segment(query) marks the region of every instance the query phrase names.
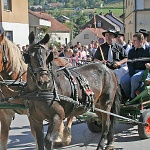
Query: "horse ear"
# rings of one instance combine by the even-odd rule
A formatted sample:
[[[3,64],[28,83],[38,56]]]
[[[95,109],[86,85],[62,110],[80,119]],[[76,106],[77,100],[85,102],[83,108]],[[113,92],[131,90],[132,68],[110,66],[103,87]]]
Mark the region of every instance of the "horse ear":
[[[4,38],[4,31],[0,36],[0,41],[1,43]]]
[[[46,34],[44,38],[38,43],[40,44],[44,44],[45,46],[46,42],[47,44],[50,38],[49,34]]]
[[[27,65],[28,64],[30,63],[30,58],[29,54],[24,53],[23,55],[24,61]]]
[[[53,62],[54,56],[54,55],[52,51],[51,51],[46,61],[47,64],[51,62],[52,60]]]
[[[34,41],[35,37],[33,30],[29,35],[29,42],[30,46]]]

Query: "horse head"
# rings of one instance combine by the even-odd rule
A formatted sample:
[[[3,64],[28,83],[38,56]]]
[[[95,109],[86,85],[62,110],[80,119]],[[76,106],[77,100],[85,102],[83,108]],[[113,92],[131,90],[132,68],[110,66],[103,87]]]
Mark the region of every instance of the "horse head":
[[[24,55],[25,61],[27,64],[28,62],[28,69],[30,73],[30,74],[35,81],[37,87],[40,89],[46,90],[48,86],[49,80],[49,73],[50,67],[49,69],[49,64],[53,59],[53,53],[46,47],[46,43],[48,43],[50,36],[49,38],[49,34],[46,34],[44,38],[40,41],[37,43],[34,42],[35,37],[33,32],[31,32],[29,36],[29,40],[30,46],[28,50],[28,53]]]

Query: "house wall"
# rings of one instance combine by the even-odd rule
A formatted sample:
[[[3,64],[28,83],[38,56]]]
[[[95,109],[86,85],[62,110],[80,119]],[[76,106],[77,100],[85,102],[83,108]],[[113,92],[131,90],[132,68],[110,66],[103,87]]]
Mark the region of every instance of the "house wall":
[[[17,44],[20,44],[21,46],[25,45],[29,43],[28,41],[29,31],[29,26],[28,24],[14,23],[2,22],[2,26],[4,27],[5,31],[13,31],[13,42]]]
[[[28,16],[28,0],[11,0],[11,9],[12,7],[11,11],[5,10],[4,11],[3,4],[3,0],[0,0],[0,27],[3,27],[5,31],[12,31],[13,33],[13,42],[20,44],[21,46],[27,44],[28,42],[29,29]]]
[[[28,23],[28,0],[13,0],[11,1],[12,5],[12,11],[7,11],[3,9],[3,0],[1,0],[1,7],[2,13],[2,17],[0,21],[16,23],[16,22],[19,23],[26,23],[24,24]]]
[[[125,20],[125,39],[126,43],[129,39],[132,39],[132,37],[135,32],[134,33],[135,29],[135,25],[134,27],[135,21],[135,12],[132,12]]]
[[[56,41],[62,44],[67,44],[71,43],[70,42],[71,32],[54,32],[50,33],[50,40],[52,43]],[[66,43],[66,39],[67,39],[67,43]]]
[[[145,0],[145,1],[144,5],[145,9],[150,9],[150,0]]]
[[[150,21],[150,15],[149,17],[150,11],[150,1],[148,0],[125,0],[125,8],[126,6],[125,11],[125,36],[126,42],[128,39],[132,39],[132,37],[134,33],[139,31],[139,29],[146,29],[149,33],[150,31],[150,25],[149,27]],[[150,40],[149,38],[148,41]]]
[[[89,45],[90,44],[92,40],[97,41],[98,41],[98,38],[91,32],[87,29],[84,30],[71,41],[73,42],[71,42],[73,46],[77,44],[77,42],[80,42],[82,46],[83,45]],[[89,35],[89,39],[84,39],[84,35],[87,34]]]

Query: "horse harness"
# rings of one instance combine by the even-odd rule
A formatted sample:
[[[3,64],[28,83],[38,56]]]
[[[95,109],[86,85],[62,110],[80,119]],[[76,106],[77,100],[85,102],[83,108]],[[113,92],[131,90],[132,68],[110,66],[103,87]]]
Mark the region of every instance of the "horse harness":
[[[71,87],[72,87],[72,96],[73,100],[78,101],[79,101],[78,98],[79,98],[78,95],[79,97],[77,86],[77,80],[79,84],[80,86],[81,91],[82,89],[82,97],[85,108],[89,108],[90,107],[93,112],[94,110],[94,94],[91,88],[90,87],[89,82],[78,72],[72,69],[71,68],[71,71],[69,69],[65,67],[61,69],[64,71],[66,77],[69,79]],[[73,76],[71,72],[72,70],[72,72],[73,72],[77,75]]]

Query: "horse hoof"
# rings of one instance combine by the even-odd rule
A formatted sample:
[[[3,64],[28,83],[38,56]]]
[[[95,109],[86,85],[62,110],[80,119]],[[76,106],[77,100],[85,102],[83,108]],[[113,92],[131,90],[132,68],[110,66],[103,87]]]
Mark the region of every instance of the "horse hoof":
[[[54,145],[54,147],[58,148],[56,147],[62,147],[62,142],[55,142]]]
[[[71,140],[69,140],[64,142],[63,141],[62,146],[68,146],[71,142]]]
[[[114,146],[113,145],[110,145],[106,146],[105,150],[114,150]]]
[[[54,147],[61,147],[62,145],[62,140],[59,136],[55,141],[54,143]]]

